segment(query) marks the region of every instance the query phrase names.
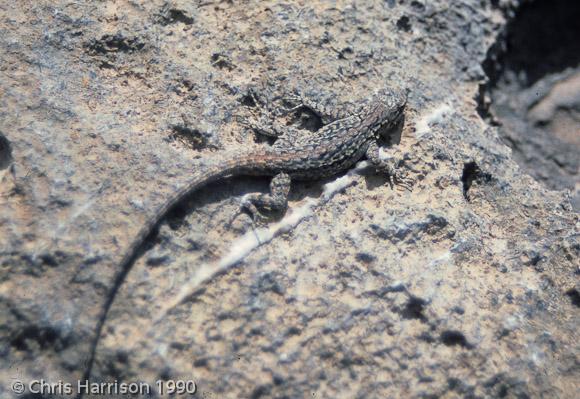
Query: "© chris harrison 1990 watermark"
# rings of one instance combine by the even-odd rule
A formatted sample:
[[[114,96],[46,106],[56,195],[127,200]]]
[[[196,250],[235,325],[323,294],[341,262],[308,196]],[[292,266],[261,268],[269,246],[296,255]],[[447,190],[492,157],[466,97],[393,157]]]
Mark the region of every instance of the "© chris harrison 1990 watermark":
[[[28,382],[24,382],[20,380],[13,379],[11,383],[11,391],[19,395],[24,394],[57,395],[71,395],[86,394],[107,396],[112,395],[151,395],[154,393],[161,395],[170,395],[195,394],[197,390],[196,383],[192,380],[157,380],[154,385],[144,382],[122,382],[115,380],[111,382],[91,382],[88,380],[79,380],[74,383],[59,380],[55,382],[50,382],[43,379],[32,380]]]

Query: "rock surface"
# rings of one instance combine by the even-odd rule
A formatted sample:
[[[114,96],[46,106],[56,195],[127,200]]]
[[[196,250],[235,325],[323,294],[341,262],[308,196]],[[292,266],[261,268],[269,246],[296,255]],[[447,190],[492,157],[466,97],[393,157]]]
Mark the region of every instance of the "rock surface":
[[[326,3],[143,1],[85,2],[25,1],[0,4],[0,93],[0,397],[10,398],[12,381],[98,381],[154,382],[159,379],[193,379],[202,398],[383,397],[575,397],[580,376],[578,334],[580,306],[578,220],[567,191],[552,191],[520,169],[495,128],[480,116],[480,86],[487,80],[481,64],[519,5],[517,1],[363,1]],[[279,230],[254,249],[252,225],[244,216],[229,223],[241,194],[267,190],[267,179],[238,178],[205,187],[166,219],[143,253],[126,272],[118,269],[119,261],[146,219],[187,181],[191,172],[229,152],[267,144],[242,127],[237,117],[252,115],[251,89],[272,100],[296,88],[313,97],[339,103],[359,101],[386,84],[410,91],[400,151],[410,153],[404,165],[417,179],[411,192],[389,188],[384,177],[364,168],[335,180],[293,184],[289,211],[258,227],[258,234]],[[236,264],[159,319],[158,315],[199,267],[213,267],[221,262]],[[294,122],[314,130],[318,121],[304,109]]]
[[[580,26],[576,23],[580,18],[580,3],[567,0],[556,0],[551,2],[541,1],[526,3],[518,12],[518,16],[511,21],[505,30],[505,39],[496,41],[496,45],[492,47],[484,64],[491,78],[488,84],[490,99],[491,123],[499,122],[501,136],[513,151],[514,160],[530,175],[550,188],[558,190],[569,189],[573,192],[572,203],[576,211],[580,209],[580,112]]]

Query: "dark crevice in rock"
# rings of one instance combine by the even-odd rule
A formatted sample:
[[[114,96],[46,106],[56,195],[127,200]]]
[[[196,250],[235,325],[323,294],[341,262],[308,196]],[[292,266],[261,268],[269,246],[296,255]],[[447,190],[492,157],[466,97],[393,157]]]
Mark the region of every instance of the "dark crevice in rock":
[[[44,265],[51,267],[57,267],[61,264],[65,263],[66,261],[66,253],[65,255],[62,251],[58,251],[55,253],[44,253],[39,255],[39,259],[41,260]]]
[[[220,69],[225,69],[230,71],[234,69],[235,67],[231,59],[228,55],[221,53],[214,53],[211,57],[211,64],[216,67]]]
[[[401,313],[402,317],[406,319],[417,319],[423,322],[427,322],[427,319],[423,313],[426,303],[423,299],[415,297],[410,297]]]
[[[282,282],[283,277],[278,273],[270,272],[260,276],[256,284],[252,285],[252,292],[257,296],[267,292],[271,292],[278,295],[282,296],[286,293],[286,289]],[[288,333],[289,334],[292,329],[290,329]],[[299,330],[296,334],[300,334]]]
[[[486,120],[491,126],[497,126],[501,124],[495,119],[490,110],[491,100],[489,97],[490,83],[489,80],[484,83],[481,83],[478,88],[478,92],[475,98],[476,104],[476,110],[482,119]],[[489,53],[488,56],[489,59]]]
[[[447,346],[460,346],[469,349],[473,347],[467,340],[463,333],[459,331],[455,330],[446,330],[441,333],[440,339],[443,344]]]
[[[196,86],[195,82],[188,79],[180,79],[175,84],[171,86],[171,90],[180,96],[185,96],[193,100],[197,99],[197,94],[193,93],[192,92]]]
[[[463,187],[463,192],[464,198],[468,201],[470,200],[469,191],[474,181],[480,181],[488,184],[491,180],[491,175],[487,173],[482,172],[476,162],[469,162],[464,165],[462,176],[461,179]]]
[[[337,55],[338,59],[347,60],[354,52],[354,50],[350,47],[347,46],[339,51]]]
[[[477,99],[479,114],[491,124],[500,126],[499,132],[506,144],[512,148],[514,160],[530,175],[550,188],[560,190],[575,187],[579,181],[577,172],[580,166],[580,160],[577,155],[580,150],[580,140],[577,133],[580,129],[580,84],[580,13],[580,2],[573,0],[540,0],[524,2],[515,12],[509,11],[511,19],[488,52],[482,66],[489,80],[481,85]],[[572,199],[574,208],[580,207],[580,192]]]
[[[256,107],[257,105],[255,99],[254,101],[254,97],[251,93],[247,93],[243,95],[240,101],[241,104],[248,107]]]
[[[464,308],[463,308],[460,306],[454,306],[451,310],[455,313],[461,315],[463,315],[465,312]]]
[[[426,332],[422,332],[417,338],[422,341],[429,343],[434,343],[436,340],[430,333]]]
[[[175,8],[170,8],[172,7],[165,6],[161,12],[158,20],[160,24],[165,26],[168,25],[180,22],[186,25],[192,25],[194,21],[193,17],[189,16],[187,11]]]
[[[398,29],[405,32],[410,32],[412,28],[411,29],[411,25],[409,17],[405,16],[403,16],[399,18],[396,23]]]
[[[468,199],[468,193],[474,180],[476,179],[478,174],[479,174],[480,170],[478,166],[475,162],[470,162],[464,165],[463,171],[461,179],[463,188],[463,194],[466,199]]]
[[[356,254],[356,260],[366,264],[369,264],[377,260],[376,256],[373,255],[365,252],[360,252]]]
[[[474,391],[474,387],[470,385],[465,381],[459,378],[449,377],[447,380],[448,388],[449,390],[459,394],[465,398],[475,398]]]
[[[182,203],[178,204],[171,209],[167,214],[166,218],[168,227],[173,231],[176,231],[183,227],[187,225],[186,219],[187,215],[191,212],[191,208],[190,204],[186,201]],[[156,241],[156,237],[150,237]]]
[[[18,350],[27,352],[31,350],[31,345],[37,345],[44,349],[45,348],[56,348],[64,345],[57,345],[57,341],[60,341],[62,337],[60,337],[58,331],[52,328],[46,328],[35,325],[30,325],[14,337],[11,341],[11,346]]]
[[[490,49],[483,66],[492,87],[506,77],[506,71],[513,71],[513,75],[522,81],[523,85],[529,87],[546,75],[560,72],[569,67],[576,67],[580,62],[580,26],[578,22],[580,15],[580,3],[575,0],[539,0],[524,2],[508,24],[496,43]]]
[[[171,125],[172,132],[170,136],[171,139],[180,141],[181,142],[191,149],[196,150],[200,150],[204,149],[208,147],[208,141],[206,135],[202,132],[200,130],[183,125]]]
[[[415,9],[417,11],[421,12],[425,10],[425,5],[418,1],[412,1],[411,3],[411,7]]]
[[[572,304],[577,307],[580,307],[580,292],[576,289],[571,289],[567,291],[566,294],[570,299]]]
[[[7,169],[11,165],[13,161],[12,152],[12,148],[9,140],[0,132],[0,170]]]

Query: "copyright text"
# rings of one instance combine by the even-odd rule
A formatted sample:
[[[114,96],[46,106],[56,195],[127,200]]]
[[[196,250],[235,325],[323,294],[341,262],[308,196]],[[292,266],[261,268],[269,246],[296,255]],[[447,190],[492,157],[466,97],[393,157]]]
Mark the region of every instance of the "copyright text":
[[[166,394],[170,395],[175,394],[194,394],[198,388],[193,380],[157,380],[153,386],[145,382],[120,382],[116,380],[112,382],[91,382],[88,380],[78,380],[76,384],[60,380],[56,382],[49,382],[43,379],[39,379],[25,383],[19,380],[13,380],[11,386],[12,391],[17,394],[22,394],[27,393],[49,395],[68,395],[87,394],[108,396],[109,395],[150,395],[155,392],[162,395]]]

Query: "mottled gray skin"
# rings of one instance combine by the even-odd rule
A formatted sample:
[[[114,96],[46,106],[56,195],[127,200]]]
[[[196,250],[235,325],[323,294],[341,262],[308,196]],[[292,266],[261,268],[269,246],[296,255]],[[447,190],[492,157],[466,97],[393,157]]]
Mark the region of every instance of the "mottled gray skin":
[[[390,90],[383,90],[372,99],[369,104],[356,112],[348,115],[321,107],[314,103],[303,101],[304,105],[310,107],[324,119],[332,121],[313,134],[301,136],[294,130],[287,132],[277,132],[271,131],[269,135],[275,135],[280,138],[272,147],[265,149],[260,156],[263,160],[257,169],[268,170],[269,174],[286,173],[293,179],[303,180],[316,179],[331,176],[350,167],[364,156],[372,143],[378,139],[380,133],[389,135],[393,126],[401,119],[407,97],[403,93]],[[256,169],[257,165],[247,165],[248,173]],[[261,126],[256,131],[263,132],[268,129]]]
[[[302,134],[294,129],[276,130],[271,126],[266,127],[262,125],[250,124],[257,132],[279,138],[272,147],[264,149],[261,154],[254,154],[263,160],[253,158],[256,163],[244,166],[248,173],[266,171],[271,175],[286,173],[291,179],[302,180],[318,179],[330,176],[349,168],[364,156],[371,147],[374,153],[375,149],[371,144],[376,142],[380,134],[390,135],[394,126],[400,121],[406,102],[406,95],[402,92],[391,90],[382,90],[365,106],[356,111],[348,113],[329,109],[314,102],[298,97],[300,104],[309,107],[328,123],[314,134]],[[374,154],[369,159],[375,159]]]

